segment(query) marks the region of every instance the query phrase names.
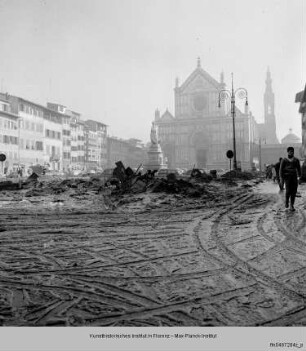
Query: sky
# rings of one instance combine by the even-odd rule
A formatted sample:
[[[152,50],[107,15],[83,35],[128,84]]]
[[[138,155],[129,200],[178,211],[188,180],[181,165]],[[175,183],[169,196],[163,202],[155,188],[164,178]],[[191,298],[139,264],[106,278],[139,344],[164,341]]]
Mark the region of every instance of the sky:
[[[109,135],[125,139],[136,138],[145,142],[149,141],[151,124],[157,107],[162,113],[167,109],[174,114],[174,90],[176,76],[182,84],[196,67],[197,57],[201,58],[202,68],[219,82],[221,70],[225,73],[225,83],[230,86],[233,71],[235,88],[243,87],[248,90],[250,108],[257,122],[263,123],[263,98],[267,68],[271,71],[273,90],[275,94],[275,109],[278,138],[282,138],[291,130],[301,138],[301,116],[298,112],[299,105],[294,102],[296,93],[304,89],[306,80],[306,0],[54,0],[0,0],[0,41],[1,45],[0,66],[1,91],[44,105],[48,102],[58,103],[82,114],[83,119],[94,119],[108,125]]]

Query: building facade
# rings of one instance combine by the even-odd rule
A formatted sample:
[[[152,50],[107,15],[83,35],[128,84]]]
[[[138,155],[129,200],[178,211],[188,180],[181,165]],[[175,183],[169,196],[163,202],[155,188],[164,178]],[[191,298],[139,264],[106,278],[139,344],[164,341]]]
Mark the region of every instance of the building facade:
[[[107,160],[108,160],[107,164],[109,168],[114,168],[117,161],[122,161],[125,167],[137,168],[142,165],[144,165],[147,161],[147,149],[142,145],[135,141],[136,139],[125,140],[115,137],[107,137]]]
[[[226,87],[222,73],[219,82],[202,69],[200,59],[198,59],[196,68],[181,86],[176,79],[176,85],[174,90],[175,108],[174,116],[167,110],[161,116],[159,111],[155,110],[155,122],[157,126],[161,146],[169,168],[191,168],[195,167],[208,169],[229,168],[229,161],[226,156],[226,152],[233,149],[233,124],[229,106],[226,102],[218,107],[219,92]],[[243,112],[236,108],[235,128],[237,164],[244,169],[252,168],[254,150],[251,146],[256,136],[257,125],[254,118],[246,106]]]
[[[107,126],[103,123],[92,120],[86,120],[85,123],[85,160],[86,168],[88,169],[105,168],[107,164]]]
[[[44,123],[43,127],[44,131],[44,138],[43,142],[44,146],[44,165],[48,166],[49,169],[53,171],[61,171],[63,168],[63,142],[62,138],[63,130],[63,126],[62,122],[63,116],[58,112],[46,109],[44,111]]]
[[[306,160],[306,84],[304,90],[296,94],[295,101],[295,102],[300,104],[299,107],[299,112],[301,115],[302,136],[302,138],[301,157],[305,162]],[[306,164],[305,163],[305,168],[306,168]]]
[[[19,126],[18,128],[19,121],[19,117],[11,112],[11,109],[7,94],[0,94],[0,153],[5,155],[6,159],[5,161],[1,162],[0,169],[1,174],[7,173],[8,168],[15,169],[18,167],[19,161]]]
[[[6,160],[0,164],[0,173],[16,171],[20,167],[24,169],[25,175],[30,167],[38,164],[46,167],[52,171],[63,171],[68,172],[88,170],[99,170],[109,167],[114,167],[116,161],[122,161],[125,165],[133,168],[145,163],[147,156],[145,147],[136,139],[124,140],[117,138],[108,138],[106,124],[93,120],[83,120],[80,113],[73,111],[62,105],[48,102],[47,107],[16,96],[0,93],[0,152],[6,156]]]

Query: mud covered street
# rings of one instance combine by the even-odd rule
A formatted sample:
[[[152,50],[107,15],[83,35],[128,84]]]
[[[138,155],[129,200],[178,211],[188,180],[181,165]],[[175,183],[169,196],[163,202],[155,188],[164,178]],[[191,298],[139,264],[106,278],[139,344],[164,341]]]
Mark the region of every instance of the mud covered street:
[[[29,189],[17,191],[2,191],[0,205],[0,323],[5,326],[221,326],[306,326],[306,209],[304,202],[306,195],[306,184],[299,187],[301,195],[296,202],[296,212],[284,211],[283,194],[278,193],[276,184],[268,182],[241,181],[234,185],[212,182],[203,186],[204,191],[201,195],[189,196],[179,193],[175,194],[148,192],[111,197],[106,193],[88,190],[84,192],[62,192],[55,194],[29,196]]]

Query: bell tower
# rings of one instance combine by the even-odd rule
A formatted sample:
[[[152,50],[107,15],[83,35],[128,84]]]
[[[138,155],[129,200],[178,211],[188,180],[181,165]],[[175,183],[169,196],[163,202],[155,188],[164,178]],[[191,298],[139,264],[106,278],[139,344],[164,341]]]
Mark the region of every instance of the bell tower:
[[[264,102],[264,115],[265,135],[266,143],[269,144],[279,144],[279,142],[276,135],[276,121],[274,109],[275,105],[275,99],[274,94],[272,90],[272,82],[271,75],[269,67],[268,66],[265,83]]]

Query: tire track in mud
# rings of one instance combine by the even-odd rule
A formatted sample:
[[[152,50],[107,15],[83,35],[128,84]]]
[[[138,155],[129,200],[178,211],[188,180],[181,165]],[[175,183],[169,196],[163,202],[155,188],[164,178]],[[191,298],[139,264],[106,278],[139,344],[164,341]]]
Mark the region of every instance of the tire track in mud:
[[[211,230],[211,234],[216,243],[216,248],[236,263],[228,265],[232,266],[233,270],[238,272],[243,273],[252,278],[260,284],[270,288],[273,287],[279,294],[284,295],[294,300],[299,306],[303,306],[305,303],[306,294],[299,289],[296,289],[290,285],[282,283],[252,266],[250,263],[242,259],[234,252],[229,248],[230,246],[223,243],[222,235],[220,235],[220,227],[222,227],[222,221],[225,216],[234,211],[242,204],[238,203],[219,214],[216,218]],[[263,229],[262,223],[267,215],[261,216],[257,222],[257,232],[270,242],[277,245],[267,250],[271,251],[272,250],[280,251],[288,249],[283,243],[279,243],[268,236]],[[252,197],[250,197],[245,200],[247,207],[252,203]],[[290,237],[292,236],[288,233],[285,233]],[[262,255],[266,255],[265,251]]]
[[[12,270],[13,272],[17,274],[21,274],[25,275],[32,274],[51,273],[55,273],[59,274],[61,273],[65,274],[67,272],[76,272],[80,271],[85,272],[90,272],[93,270],[107,268],[117,266],[121,266],[125,267],[130,265],[132,264],[136,264],[148,262],[151,263],[156,262],[160,263],[159,262],[166,259],[179,257],[181,256],[194,254],[198,252],[199,251],[194,250],[188,252],[170,255],[160,256],[152,258],[145,258],[132,261],[112,263],[93,267],[94,268],[86,268],[80,267],[72,268],[41,270]]]
[[[167,314],[179,311],[182,309],[186,312],[186,308],[196,306],[211,306],[215,302],[217,302],[221,300],[226,301],[231,299],[235,296],[239,295],[243,296],[245,294],[249,292],[249,287],[247,288],[243,288],[232,290],[226,291],[219,293],[200,297],[196,297],[186,300],[170,304],[165,304],[162,306],[144,309],[139,309],[135,311],[127,312],[123,314],[114,316],[98,316],[94,318],[90,319],[90,325],[94,326],[97,325],[108,325],[112,322],[116,322],[119,320],[129,320],[134,318],[138,318],[142,319],[154,316],[157,317],[161,314]],[[257,284],[258,283],[253,284],[254,290]],[[198,319],[199,326],[201,323]],[[187,314],[190,318],[189,314]]]
[[[292,311],[289,312],[291,313],[287,313],[282,316],[281,317],[266,321],[259,326],[304,326],[306,321],[306,307],[304,306]]]
[[[122,213],[101,219],[97,213],[93,212],[80,223],[80,215],[68,215],[67,220],[62,212],[61,230],[54,228],[53,234],[44,230],[46,226],[58,225],[58,219],[53,213],[51,217],[38,215],[37,227],[33,228],[26,240],[27,247],[34,256],[39,251],[35,244],[34,236],[40,234],[45,238],[57,238],[56,245],[46,250],[47,260],[54,269],[23,269],[11,271],[16,275],[14,279],[0,275],[0,284],[7,286],[13,291],[23,289],[32,293],[47,294],[51,301],[50,305],[43,306],[44,296],[40,297],[38,304],[42,303],[38,310],[29,310],[27,314],[22,314],[22,324],[39,325],[47,325],[51,323],[66,325],[68,316],[84,313],[81,321],[76,321],[76,325],[95,325],[99,326],[116,325],[190,325],[235,325],[235,319],[231,318],[231,314],[220,308],[219,304],[226,304],[237,299],[245,299],[251,294],[256,294],[257,288],[268,287],[295,300],[301,301],[301,296],[281,285],[277,286],[270,280],[257,275],[257,271],[242,260],[239,260],[217,234],[223,220],[229,213],[242,213],[253,208],[256,201],[258,206],[263,206],[266,200],[251,194],[240,193],[232,198],[233,204],[225,204],[209,209],[199,205],[193,206],[187,211],[181,208],[173,208],[168,212],[157,209],[135,213],[131,219],[127,213]],[[206,282],[224,279],[224,276],[235,276],[242,279],[245,286],[217,285],[214,290],[205,287]],[[17,231],[22,231],[22,222],[14,226],[13,239],[8,234],[2,238],[6,246],[17,245],[15,238],[24,245]],[[210,228],[210,242],[204,243],[202,235],[204,228]],[[75,257],[82,256],[82,264],[74,267],[72,253]],[[65,238],[69,239],[69,249],[65,248]],[[55,264],[57,259],[62,264],[61,268]],[[215,318],[206,317],[209,313],[214,314]],[[263,323],[268,323],[268,319],[262,319]],[[84,307],[78,307],[77,300]],[[148,245],[151,240],[155,245]],[[128,228],[128,234],[123,232]]]
[[[146,261],[152,263],[158,264],[158,265],[160,269],[161,264],[161,260],[165,259],[181,257],[184,255],[190,255],[195,254],[198,252],[196,251],[190,251],[186,253],[181,253],[174,255],[169,255],[160,257],[156,257],[149,259],[143,259],[142,262]],[[171,217],[171,215],[169,215],[160,220],[152,225],[151,225],[155,230],[159,228],[164,224],[168,234],[169,234],[169,229],[171,232],[171,224],[167,223],[166,223]],[[137,264],[141,262],[142,261],[138,260],[134,262],[128,262],[124,263],[128,268],[130,264],[132,264],[136,263]],[[177,279],[172,279],[172,281],[176,282],[180,281],[180,275],[177,276],[179,277],[174,277]],[[139,296],[134,295],[134,297],[137,302],[139,300]],[[189,276],[189,280],[194,278],[193,276]],[[145,306],[146,309],[149,309],[150,306]],[[185,313],[185,317],[189,315]],[[177,229],[177,226],[172,229]],[[185,274],[184,279],[186,279],[186,275]],[[143,285],[139,286],[143,288]],[[98,268],[97,266],[94,268]],[[164,283],[165,279],[163,279]],[[189,318],[191,318],[190,315]],[[193,221],[194,223],[194,218]],[[127,280],[129,279],[128,277]],[[171,311],[174,312],[176,311]]]
[[[139,306],[139,304],[134,302],[128,301],[123,301],[122,299],[115,297],[111,297],[106,294],[88,289],[87,290],[83,288],[79,287],[73,287],[62,285],[62,286],[42,284],[42,283],[33,284],[32,282],[22,281],[4,278],[0,276],[0,282],[5,284],[11,288],[14,287],[17,289],[29,289],[33,288],[38,291],[48,292],[51,290],[62,292],[66,291],[76,295],[77,296],[81,296],[89,300],[93,300],[99,303],[103,302],[115,307],[119,306],[128,310],[133,308]],[[44,311],[44,306],[42,308]]]
[[[229,268],[226,272],[223,267],[219,269],[217,269],[202,271],[192,272],[176,274],[167,275],[145,276],[147,277],[136,275],[138,276],[126,277],[120,277],[112,276],[106,275],[108,276],[98,274],[94,275],[83,275],[79,273],[73,274],[67,274],[67,277],[74,277],[82,279],[99,281],[98,280],[102,278],[104,282],[108,282],[113,283],[120,281],[131,281],[147,283],[160,282],[182,281],[186,281],[199,278],[210,277],[224,273],[230,272]]]
[[[270,255],[272,251],[278,251],[285,250],[290,251],[294,253],[298,253],[299,255],[306,256],[306,252],[303,248],[306,244],[305,242],[300,245],[301,241],[293,236],[290,231],[286,226],[283,219],[280,219],[280,213],[278,212],[274,215],[273,222],[275,226],[284,237],[281,241],[279,237],[274,238],[265,231],[263,227],[263,223],[267,220],[268,214],[266,213],[258,219],[257,224],[258,233],[267,240],[275,245],[269,248],[264,252],[260,255],[250,260],[250,261],[259,259],[261,255],[262,256]],[[303,230],[306,224],[306,218],[302,213],[303,219],[300,224],[297,225],[297,231]],[[302,248],[299,247],[302,246]]]
[[[275,224],[280,231],[284,234],[287,239],[287,240],[291,241],[297,245],[298,247],[302,247],[306,249],[306,241],[302,240],[298,238],[294,235],[293,236],[292,231],[294,231],[297,233],[302,229],[304,229],[306,225],[306,221],[304,216],[300,216],[301,218],[300,223],[295,224],[295,220],[289,224],[293,225],[293,228],[288,228],[288,224],[286,224],[284,218],[280,221],[275,221]],[[296,228],[294,228],[294,227],[296,224]]]
[[[289,260],[296,264],[290,270],[277,275],[277,279],[293,289],[301,295],[305,296],[305,291],[306,285],[302,283],[303,279],[299,276],[306,276],[303,272],[305,272],[306,255],[305,244],[300,246],[301,242],[293,233],[299,234],[305,227],[306,223],[306,219],[305,214],[299,207],[295,213],[283,211],[279,208],[280,203],[283,207],[283,200],[278,197],[279,201],[275,205],[276,210],[270,212],[270,216],[273,223],[274,227],[278,231],[279,235],[272,239],[276,245],[269,249],[260,256],[255,257],[255,261],[258,261],[262,258],[267,259],[275,253],[281,254],[282,259],[286,262]],[[262,223],[268,215],[266,213],[260,220],[261,222],[258,227],[260,234],[267,239],[271,236],[263,229]],[[294,256],[294,260],[290,258]],[[301,260],[297,259],[298,256]]]
[[[141,301],[145,308],[150,308],[152,301],[148,304],[148,300],[143,297],[132,292],[127,292],[122,289],[120,290],[114,286],[108,285],[108,294],[104,291],[102,291],[102,295],[112,295],[113,305],[123,306],[122,301],[130,300],[138,306]],[[151,258],[147,257],[139,252],[136,252],[132,250],[127,250],[125,246],[125,250],[135,253],[143,259],[140,259],[121,263],[116,261],[108,265],[102,265],[99,267],[95,266],[94,269],[101,268],[105,268],[105,266],[114,267],[114,265],[121,266],[126,269],[132,264],[137,264],[145,262],[159,262],[159,267],[161,261],[165,259],[169,260],[172,256],[170,255]],[[31,315],[30,321],[35,324],[43,325],[47,320],[50,317],[55,314],[55,312],[60,310],[67,303],[61,304],[56,301],[54,304],[54,308],[50,307],[43,309],[36,318]],[[45,271],[40,268],[37,272],[34,270],[20,270],[22,271],[15,270],[15,273],[23,274],[27,277],[32,274],[36,273],[40,275],[44,273],[52,274],[56,273],[58,277],[59,271],[65,271],[66,275],[69,268],[59,270],[49,269]],[[63,292],[69,291],[74,293],[80,290],[65,286],[62,286],[61,289],[57,286],[52,285],[50,289],[57,290],[57,289]],[[19,284],[21,285],[15,285],[12,281],[10,285],[14,285],[17,289],[22,286],[27,288],[31,287],[31,283],[28,281],[24,281]],[[73,283],[77,286],[81,286],[88,283],[87,282],[69,279],[69,281]],[[190,251],[174,255],[173,255],[174,258],[180,256],[189,255],[195,253],[194,251]],[[46,286],[40,284],[32,286],[37,290],[46,290]],[[90,290],[94,287],[96,292],[102,288],[93,284],[89,284]],[[171,224],[164,229],[172,231],[172,229],[176,230],[179,228],[175,227],[171,228]],[[124,247],[121,245],[115,245],[114,249],[119,250]],[[152,228],[155,228],[161,224],[160,220],[154,225],[153,223]],[[130,270],[136,275],[137,270]],[[142,289],[149,290],[145,285]],[[168,219],[172,216],[167,216],[164,220]],[[61,230],[62,234],[67,231]],[[88,254],[94,255],[93,251]],[[163,238],[168,238],[165,234]],[[77,269],[72,269],[72,271],[77,271]],[[84,272],[84,268],[81,268],[82,272]],[[129,253],[124,255],[128,257]],[[110,299],[106,302],[110,303]],[[46,233],[44,230],[42,234]],[[177,237],[179,234],[175,234]],[[34,234],[34,230],[32,234]],[[56,266],[56,262],[54,262]]]

